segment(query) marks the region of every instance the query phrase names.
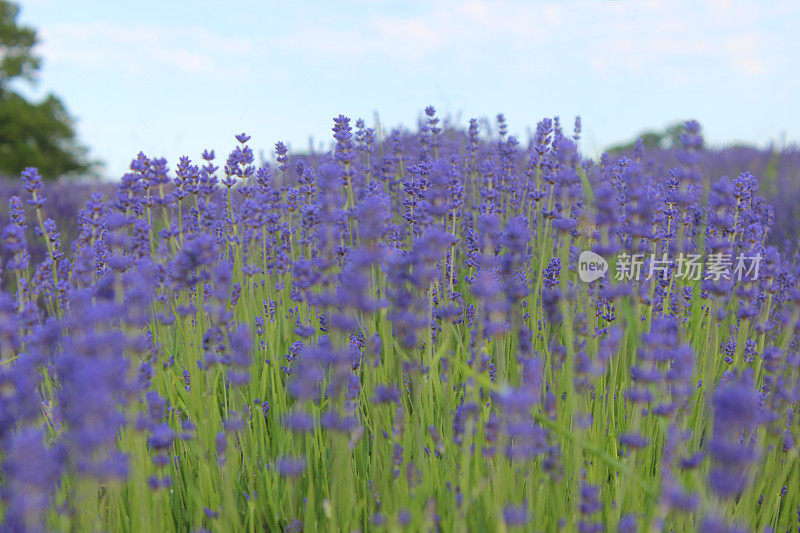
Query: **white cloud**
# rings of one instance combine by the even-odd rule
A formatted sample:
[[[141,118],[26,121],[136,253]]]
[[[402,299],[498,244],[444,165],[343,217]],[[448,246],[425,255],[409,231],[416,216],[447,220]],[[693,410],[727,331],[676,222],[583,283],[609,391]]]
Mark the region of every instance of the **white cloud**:
[[[305,20],[290,32],[271,41],[273,45],[291,52],[299,50],[317,56],[357,61],[365,57],[384,57],[408,68],[417,68],[428,59],[443,53],[452,60],[462,63],[489,55],[515,54],[540,70],[556,72],[564,68],[564,57],[576,60],[570,67],[589,69],[601,77],[668,77],[673,80],[690,79],[699,73],[707,74],[711,68],[721,75],[753,77],[765,76],[772,72],[771,59],[784,52],[763,21],[776,11],[764,10],[761,4],[711,0],[706,2],[598,1],[531,2],[519,0],[500,0],[493,2],[478,0],[435,0],[412,6],[407,14],[390,16],[368,12],[356,20],[310,24]],[[797,16],[798,12],[787,2],[772,6],[788,16]]]
[[[103,22],[94,22],[85,24],[58,24],[41,29],[41,53],[49,62],[70,67],[83,66],[118,69],[138,75],[164,66],[174,71],[206,75],[222,75],[244,68],[244,63],[237,63],[236,59],[248,53],[253,48],[250,39],[224,36],[213,33],[202,27],[178,27],[166,28],[146,25],[124,26]]]
[[[753,34],[745,34],[729,38],[726,44],[729,55],[730,54],[734,67],[739,69],[743,73],[750,76],[759,76],[765,74],[766,67],[762,58],[763,53],[760,49],[757,36]]]

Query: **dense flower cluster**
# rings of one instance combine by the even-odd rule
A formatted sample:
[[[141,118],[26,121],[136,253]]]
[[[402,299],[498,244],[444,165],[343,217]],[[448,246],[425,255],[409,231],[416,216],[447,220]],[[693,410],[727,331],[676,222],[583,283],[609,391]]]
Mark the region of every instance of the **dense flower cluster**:
[[[58,215],[35,168],[24,171],[3,225],[0,306],[0,525],[5,530],[287,530],[458,530],[679,531],[797,530],[800,510],[800,295],[797,251],[773,246],[774,211],[761,195],[755,175],[716,176],[706,171],[700,125],[690,121],[674,159],[648,160],[641,144],[630,155],[589,160],[579,153],[580,119],[566,134],[559,118],[543,119],[527,144],[510,135],[506,118],[499,114],[496,127],[471,120],[466,131],[455,128],[428,106],[417,133],[384,132],[340,115],[333,119],[333,149],[325,154],[292,154],[284,142],[275,144],[275,164],[257,163],[247,134],[235,135],[235,147],[223,161],[207,150],[197,163],[184,156],[172,171],[166,160],[139,153],[113,192],[87,194],[73,218]],[[675,275],[682,252],[760,257],[759,272],[745,280],[704,270],[697,279]],[[588,250],[607,260],[639,254],[660,259],[657,276],[581,278],[579,257]]]

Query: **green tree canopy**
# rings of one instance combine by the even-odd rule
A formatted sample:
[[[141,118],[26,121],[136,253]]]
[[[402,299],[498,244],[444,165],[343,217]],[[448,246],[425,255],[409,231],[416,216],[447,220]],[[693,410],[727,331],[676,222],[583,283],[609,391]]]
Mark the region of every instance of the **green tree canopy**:
[[[632,140],[609,147],[606,151],[613,154],[633,150],[638,140],[642,140],[646,149],[664,149],[679,148],[681,145],[680,139],[685,127],[685,122],[681,121],[670,124],[661,131],[648,130],[640,133]]]
[[[53,179],[65,175],[91,172],[94,166],[87,158],[87,150],[77,142],[73,121],[62,102],[55,95],[49,94],[38,103],[28,101],[23,95],[14,90],[13,82],[20,80],[34,84],[42,60],[35,54],[34,48],[38,41],[35,29],[18,24],[19,7],[14,3],[4,0],[0,0],[0,174],[15,175],[28,166],[37,166],[44,178]]]

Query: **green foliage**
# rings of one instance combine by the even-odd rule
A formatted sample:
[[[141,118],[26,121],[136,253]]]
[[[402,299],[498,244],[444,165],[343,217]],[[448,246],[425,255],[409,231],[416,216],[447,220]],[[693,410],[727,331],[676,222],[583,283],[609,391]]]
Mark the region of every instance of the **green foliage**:
[[[683,132],[684,125],[684,121],[680,121],[672,124],[661,130],[649,130],[642,132],[635,136],[632,140],[615,145],[606,150],[611,154],[615,154],[633,150],[637,141],[641,139],[646,149],[671,149],[680,147],[680,137]]]
[[[78,144],[72,119],[63,104],[56,96],[49,94],[39,103],[30,102],[12,88],[12,82],[19,79],[33,83],[42,61],[33,51],[38,39],[34,29],[18,25],[19,6],[11,2],[0,0],[0,174],[17,175],[27,166],[37,166],[46,179],[54,179],[67,174],[90,173],[94,165],[86,157],[86,149]]]
[[[89,165],[85,160],[86,150],[75,143],[75,133],[68,115],[61,101],[53,95],[48,95],[41,103],[30,103],[19,95],[12,92],[3,95],[0,101],[0,173],[17,174],[27,166],[37,166],[44,177],[52,179],[68,173],[82,173],[89,170]]]
[[[19,7],[9,1],[0,1],[0,91],[4,90],[11,79],[18,77],[33,81],[42,61],[31,52],[37,41],[35,30],[19,26],[16,21],[19,11]]]

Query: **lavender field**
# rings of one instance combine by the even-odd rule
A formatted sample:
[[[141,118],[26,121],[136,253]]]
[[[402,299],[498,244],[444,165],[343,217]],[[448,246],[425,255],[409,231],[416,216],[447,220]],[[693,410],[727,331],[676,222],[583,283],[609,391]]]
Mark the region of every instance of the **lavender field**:
[[[235,135],[228,156],[212,152],[173,162],[139,153],[117,185],[44,184],[35,167],[3,186],[0,315],[0,531],[709,531],[800,531],[800,294],[797,232],[800,213],[800,150],[706,149],[698,123],[686,122],[679,149],[644,150],[592,157],[579,150],[581,126],[543,118],[528,141],[513,137],[502,114],[492,123],[445,124],[429,106],[417,131],[385,131],[340,115],[334,119],[331,152],[294,154],[278,142],[275,161],[257,163],[249,136]]]

